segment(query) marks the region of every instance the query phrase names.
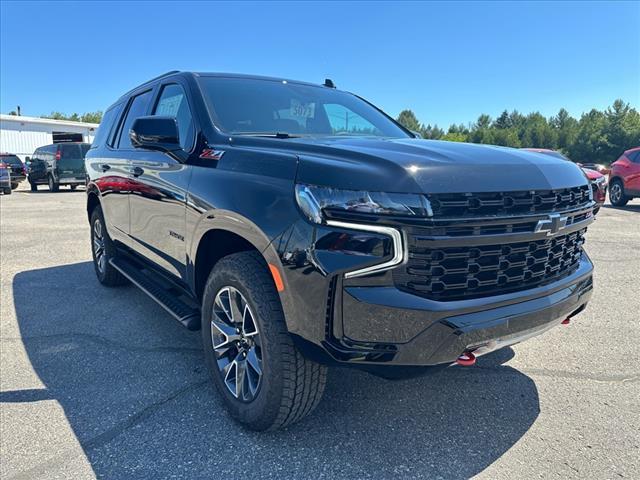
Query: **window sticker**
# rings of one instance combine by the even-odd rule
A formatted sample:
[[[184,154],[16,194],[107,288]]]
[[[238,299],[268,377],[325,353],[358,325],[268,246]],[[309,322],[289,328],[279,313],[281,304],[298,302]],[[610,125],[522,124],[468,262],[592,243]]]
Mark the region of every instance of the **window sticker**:
[[[291,99],[290,115],[295,118],[315,118],[315,102],[306,103],[302,103],[296,99]]]
[[[171,97],[163,97],[160,101],[157,107],[156,111],[156,115],[167,116],[177,116],[178,111],[184,95],[182,94],[175,95]]]

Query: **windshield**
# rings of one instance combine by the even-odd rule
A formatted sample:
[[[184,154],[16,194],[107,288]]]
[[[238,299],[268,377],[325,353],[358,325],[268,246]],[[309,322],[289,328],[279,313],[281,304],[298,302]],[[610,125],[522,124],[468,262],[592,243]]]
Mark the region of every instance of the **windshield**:
[[[202,90],[214,117],[214,121],[221,130],[230,134],[260,134],[319,135],[323,136],[340,135],[353,135],[391,137],[410,137],[407,133],[378,110],[354,95],[326,87],[306,85],[277,80],[271,80],[206,76],[199,79]]]

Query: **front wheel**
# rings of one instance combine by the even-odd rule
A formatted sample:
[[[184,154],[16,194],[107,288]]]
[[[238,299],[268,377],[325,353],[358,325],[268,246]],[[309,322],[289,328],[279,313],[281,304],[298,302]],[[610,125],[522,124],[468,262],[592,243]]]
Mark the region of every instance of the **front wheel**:
[[[48,187],[51,192],[56,192],[59,190],[59,186],[58,182],[56,182],[53,176],[54,175],[49,175],[48,180]]]
[[[609,193],[609,197],[612,205],[619,207],[625,206],[629,202],[629,197],[626,196],[624,192],[624,187],[622,183],[618,178],[611,183]]]
[[[202,309],[202,337],[206,362],[215,385],[232,417],[249,428],[255,430],[275,430],[297,421],[311,412],[320,401],[326,382],[326,367],[303,357],[294,345],[286,327],[284,316],[276,288],[261,256],[256,252],[240,252],[224,258],[214,267],[205,286]]]
[[[9,187],[7,187],[3,189],[3,191],[5,195],[9,195],[12,194],[12,189]]]

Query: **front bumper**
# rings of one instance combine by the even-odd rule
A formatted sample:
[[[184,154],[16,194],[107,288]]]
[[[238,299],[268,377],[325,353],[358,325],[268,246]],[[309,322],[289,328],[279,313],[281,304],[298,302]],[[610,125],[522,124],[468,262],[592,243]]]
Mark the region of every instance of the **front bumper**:
[[[348,364],[369,369],[388,366],[432,366],[452,364],[465,351],[475,351],[479,355],[519,342],[541,333],[584,309],[591,296],[593,266],[586,253],[582,252],[577,269],[570,274],[552,283],[522,291],[462,300],[438,301],[400,290],[394,282],[391,270],[351,279],[345,274],[392,259],[394,251],[392,239],[387,235],[326,226],[314,227],[301,220],[275,240],[282,263],[286,288],[281,296],[288,328],[297,345],[306,356],[323,363]],[[584,228],[577,223],[570,228]]]
[[[585,254],[578,270],[568,278],[551,286],[520,292],[516,295],[505,295],[486,298],[453,302],[437,302],[414,296],[391,287],[367,287],[345,288],[342,300],[342,315],[344,334],[342,341],[327,345],[329,353],[338,361],[400,365],[429,366],[453,363],[463,352],[472,351],[478,356],[522,341],[542,333],[584,309],[592,294],[592,264]]]
[[[84,177],[59,177],[57,182],[61,185],[85,185],[86,183],[86,178]]]

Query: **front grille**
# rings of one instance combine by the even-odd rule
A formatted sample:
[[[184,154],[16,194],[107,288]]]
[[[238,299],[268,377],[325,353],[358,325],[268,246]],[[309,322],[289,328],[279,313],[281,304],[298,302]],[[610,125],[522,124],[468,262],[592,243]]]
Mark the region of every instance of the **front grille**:
[[[445,301],[467,299],[520,291],[551,283],[571,274],[578,268],[586,228],[569,234],[537,240],[507,244],[455,247],[429,248],[427,242],[416,235],[410,236],[408,262],[394,271],[394,280],[400,289],[431,299]]]
[[[434,217],[450,217],[454,218],[469,217],[524,215],[538,213],[550,213],[588,206],[591,200],[589,184],[584,186],[554,190],[497,192],[475,193],[429,194],[428,198],[431,204]]]

